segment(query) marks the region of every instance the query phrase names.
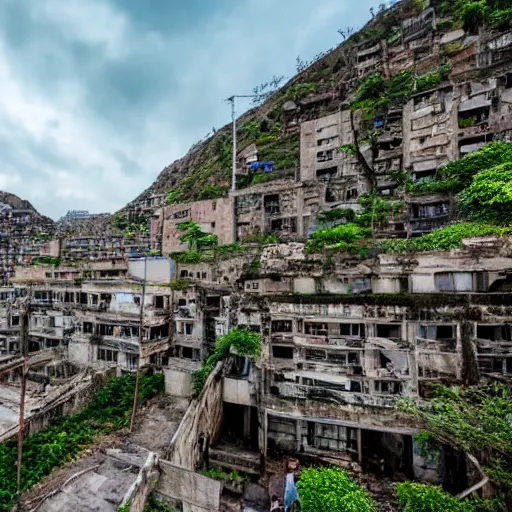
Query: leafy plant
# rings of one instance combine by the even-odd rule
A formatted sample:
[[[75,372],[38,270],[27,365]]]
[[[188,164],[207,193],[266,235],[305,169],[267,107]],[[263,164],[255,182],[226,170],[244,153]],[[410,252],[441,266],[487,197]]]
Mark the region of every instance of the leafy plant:
[[[296,484],[303,512],[376,512],[377,507],[365,489],[357,484],[346,471],[336,467],[327,467],[323,468],[306,468],[302,470],[300,481]]]
[[[403,512],[475,512],[487,510],[496,512],[503,509],[501,500],[472,500],[468,499],[462,500],[452,496],[439,486],[429,485],[407,481],[395,484],[396,493]]]
[[[234,328],[225,335],[218,338],[214,352],[212,353],[203,360],[201,369],[194,372],[192,375],[194,390],[196,394],[200,393],[209,375],[213,370],[218,362],[229,356],[231,347],[235,349],[238,355],[245,356],[258,357],[261,352],[261,337],[258,333],[242,328]]]
[[[354,210],[350,209],[334,209],[319,213],[317,218],[319,223],[324,224],[338,222],[343,220],[351,222],[355,220],[355,214]]]
[[[274,233],[255,233],[250,235],[246,235],[242,240],[243,243],[250,244],[256,243],[261,245],[270,244],[274,244],[279,242],[279,236]]]
[[[223,197],[227,196],[228,189],[224,187],[220,187],[216,185],[211,184],[203,187],[200,191],[198,195],[198,199],[201,200],[214,199]]]
[[[175,291],[183,291],[181,292],[187,291],[190,283],[189,280],[185,279],[176,279],[170,283],[170,288]]]
[[[176,509],[172,507],[166,503],[157,499],[153,493],[149,497],[148,502],[144,509],[144,512],[176,512]]]
[[[380,242],[379,249],[384,252],[396,252],[442,250],[449,250],[462,247],[462,240],[465,238],[493,235],[501,236],[512,233],[512,228],[501,227],[483,224],[467,222],[462,222],[435,230],[430,233],[417,238],[409,239],[384,240]]]
[[[202,262],[205,258],[203,253],[198,251],[193,251],[189,251],[173,252],[169,253],[169,257],[178,263],[190,264],[194,264]]]
[[[470,185],[460,195],[460,201],[461,211],[475,220],[485,222],[503,224],[509,224],[512,219],[512,161],[511,161],[481,172],[474,176]]]
[[[170,205],[175,204],[180,202],[181,195],[181,191],[179,189],[175,189],[168,192],[167,193],[167,204]]]
[[[459,128],[465,128],[473,126],[477,123],[477,119],[476,116],[469,116],[471,117],[463,118],[459,118],[458,122]]]
[[[443,445],[455,446],[461,450],[473,454],[479,461],[491,479],[496,483],[509,487],[512,483],[512,430],[509,425],[512,418],[512,391],[504,384],[493,383],[486,385],[469,387],[465,389],[437,385],[433,387],[433,397],[427,406],[420,407],[410,399],[402,398],[397,406],[400,410],[417,418],[425,425],[425,430],[431,434],[436,441]]]
[[[60,258],[51,257],[47,256],[40,256],[32,259],[31,265],[46,265],[59,266],[61,262]]]
[[[319,252],[327,248],[332,248],[340,250],[354,250],[359,242],[371,238],[371,229],[360,226],[354,223],[348,223],[337,226],[324,228],[317,231],[312,234],[306,245],[306,251],[311,252]]]

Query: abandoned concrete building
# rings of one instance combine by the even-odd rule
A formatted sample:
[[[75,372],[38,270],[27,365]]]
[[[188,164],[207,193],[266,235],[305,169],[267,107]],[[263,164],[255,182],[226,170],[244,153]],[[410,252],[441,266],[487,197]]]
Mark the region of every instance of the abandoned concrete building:
[[[477,478],[464,454],[447,450],[432,458],[426,457],[414,437],[421,427],[395,407],[403,396],[424,404],[434,383],[469,384],[484,377],[510,383],[512,368],[512,235],[465,237],[458,249],[394,252],[379,249],[379,241],[411,241],[459,221],[457,191],[419,188],[434,182],[443,167],[496,141],[512,142],[512,33],[482,28],[476,35],[440,15],[437,1],[420,12],[401,11],[402,1],[388,12],[397,17],[385,36],[367,35],[349,47],[342,45],[311,65],[299,82],[292,80],[288,87],[307,86],[308,94],[278,94],[242,119],[234,189],[225,188],[227,168],[197,184],[214,190],[207,200],[190,191],[187,200],[166,199],[194,169],[216,161],[208,141],[202,141],[184,158],[169,166],[148,190],[113,217],[74,210],[55,223],[38,215],[31,206],[0,197],[2,231],[0,250],[0,440],[10,438],[16,430],[21,362],[26,355],[34,359],[29,376],[31,429],[36,432],[53,418],[76,409],[107,375],[132,373],[145,366],[164,374],[166,393],[190,402],[162,457],[160,494],[185,510],[220,510],[219,497],[228,486],[196,472],[210,465],[271,482],[282,459],[299,459],[302,464],[327,463],[370,472],[377,466],[390,478],[410,478],[442,484],[454,494],[473,486]],[[337,226],[365,212],[361,199],[371,191],[398,208],[380,225],[371,227],[372,246],[366,251],[309,251],[308,240],[326,226]],[[212,370],[200,394],[193,376],[214,351],[219,338],[239,326],[261,334],[261,355],[245,358],[234,351]],[[409,92],[369,113],[353,108],[358,86],[377,72],[387,81],[408,71],[414,79]],[[218,244],[204,255],[184,237],[182,224],[189,221]],[[270,123],[277,108],[279,136],[263,128],[254,138],[246,136],[245,125]],[[276,161],[264,171],[253,169],[269,155]],[[27,354],[22,354],[21,340],[26,330]],[[325,220],[330,214],[343,212],[343,219]],[[409,193],[400,178],[409,184],[421,192]],[[242,495],[244,490],[230,488],[227,494]]]

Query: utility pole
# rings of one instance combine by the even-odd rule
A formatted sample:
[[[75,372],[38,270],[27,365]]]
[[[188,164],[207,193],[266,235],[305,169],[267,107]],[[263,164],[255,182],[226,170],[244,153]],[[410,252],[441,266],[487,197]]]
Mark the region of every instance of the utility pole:
[[[231,103],[232,125],[233,148],[232,163],[232,191],[236,191],[236,168],[237,142],[237,127],[236,122],[235,99],[238,98],[256,98],[261,97],[258,95],[234,95],[225,100]]]
[[[129,432],[132,432],[134,424],[135,419],[136,411],[138,407],[140,372],[140,366],[141,352],[143,337],[144,310],[144,306],[146,291],[147,267],[147,254],[144,257],[144,277],[140,307],[139,328],[139,334],[138,338],[139,352],[137,363],[136,379],[132,412],[130,421]]]
[[[25,407],[26,385],[28,370],[28,365],[27,361],[28,353],[28,338],[29,320],[30,302],[31,298],[29,294],[28,300],[23,303],[20,318],[20,334],[19,338],[20,346],[20,351],[23,361],[21,368],[21,386],[20,401],[19,422],[17,456],[17,494],[20,495],[21,487],[21,474],[23,450],[23,445],[25,426]]]

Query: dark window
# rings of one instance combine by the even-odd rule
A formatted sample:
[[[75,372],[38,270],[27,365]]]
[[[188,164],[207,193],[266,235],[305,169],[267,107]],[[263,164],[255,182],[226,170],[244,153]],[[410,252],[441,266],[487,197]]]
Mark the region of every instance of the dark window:
[[[154,304],[156,308],[164,308],[164,296],[155,296],[154,299]]]
[[[272,346],[272,354],[274,358],[287,359],[293,359],[294,352],[293,347]]]
[[[20,325],[20,317],[18,316],[12,316],[11,319],[11,326],[16,326]]]
[[[271,326],[272,324],[272,332],[275,333],[287,333],[292,332],[292,321],[290,320],[273,320]]]

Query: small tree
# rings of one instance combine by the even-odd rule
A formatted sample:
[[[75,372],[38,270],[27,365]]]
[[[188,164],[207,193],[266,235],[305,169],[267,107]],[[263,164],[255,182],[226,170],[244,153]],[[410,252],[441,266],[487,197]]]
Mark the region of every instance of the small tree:
[[[477,459],[494,482],[510,488],[512,485],[512,392],[509,387],[501,384],[493,384],[482,387],[470,387],[465,390],[438,385],[434,387],[432,399],[427,407],[419,407],[410,399],[402,398],[398,405],[399,409],[414,416],[422,421],[426,432],[430,433],[431,442],[457,447],[461,450],[472,454]]]
[[[462,212],[467,216],[475,220],[500,224],[509,224],[512,220],[512,162],[508,162],[479,173],[474,176],[472,181],[468,188],[463,191],[460,196],[460,203]]]
[[[296,484],[303,512],[376,512],[376,505],[365,489],[356,483],[345,470],[335,467],[327,468],[307,468],[302,471],[300,481]]]

